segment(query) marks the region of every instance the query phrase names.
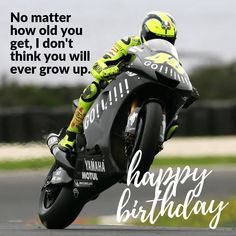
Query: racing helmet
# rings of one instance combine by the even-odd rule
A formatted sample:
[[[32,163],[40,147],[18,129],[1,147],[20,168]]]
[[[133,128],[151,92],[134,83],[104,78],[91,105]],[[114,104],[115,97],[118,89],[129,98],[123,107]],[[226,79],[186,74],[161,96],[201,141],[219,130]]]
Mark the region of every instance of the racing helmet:
[[[142,24],[141,34],[141,38],[142,42],[148,41],[149,40],[158,38],[167,40],[168,41],[174,45],[176,39],[177,31],[174,19],[173,18],[169,13],[157,11],[152,11],[154,12],[149,12],[145,18]]]

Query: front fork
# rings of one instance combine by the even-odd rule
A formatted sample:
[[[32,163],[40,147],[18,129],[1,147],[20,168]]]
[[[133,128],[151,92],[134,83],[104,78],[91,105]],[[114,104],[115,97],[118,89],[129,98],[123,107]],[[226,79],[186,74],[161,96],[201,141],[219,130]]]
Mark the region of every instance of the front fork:
[[[135,99],[132,103],[130,109],[130,113],[128,117],[127,124],[125,130],[125,152],[128,157],[130,155],[133,148],[136,131],[137,129],[139,114],[142,107],[140,105],[137,99]],[[160,132],[160,137],[158,145],[157,143],[157,148],[158,152],[162,150],[163,149],[162,145],[165,139],[166,125],[166,115],[163,109],[163,115],[161,127]]]
[[[137,99],[135,99],[132,103],[131,105],[129,114],[126,127],[125,129],[125,133],[129,136],[133,136],[135,135],[136,127],[137,129],[138,116],[141,108],[140,107]]]

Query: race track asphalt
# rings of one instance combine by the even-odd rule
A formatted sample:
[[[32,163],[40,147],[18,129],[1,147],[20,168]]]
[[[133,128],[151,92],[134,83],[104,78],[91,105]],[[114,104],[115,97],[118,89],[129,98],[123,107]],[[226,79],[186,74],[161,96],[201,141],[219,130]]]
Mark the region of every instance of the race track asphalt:
[[[72,226],[65,230],[49,230],[33,227],[23,227],[25,228],[18,227],[14,228],[10,227],[0,227],[0,235],[3,236],[147,236],[145,235],[152,236],[235,236],[236,230],[228,228],[220,228],[216,230],[205,229],[185,228],[179,228],[157,227],[145,227],[123,226],[116,226],[86,225],[82,225],[80,226]]]
[[[24,171],[0,172],[0,236],[8,236],[17,235],[21,236],[33,235],[65,235],[65,230],[46,230],[38,221],[37,215],[38,207],[38,200],[41,186],[48,170],[38,170],[36,171]],[[236,235],[235,229],[219,229],[213,231],[208,229],[195,229],[173,228],[151,227],[116,226],[96,225],[84,225],[72,224],[66,231],[66,235],[137,235],[183,235],[181,236],[189,235],[193,236],[198,235],[218,235],[227,236]],[[208,178],[204,186],[201,199],[218,199],[222,200],[231,198],[236,196],[236,188],[235,184],[236,174],[236,168],[222,168],[214,168],[213,172]],[[92,217],[108,215],[115,215],[120,197],[126,186],[122,184],[118,184],[101,194],[97,200],[90,202],[85,206],[80,215],[82,218],[87,217]],[[132,188],[132,195],[141,202],[151,199],[154,190],[149,187],[143,189],[136,189]],[[192,184],[187,182],[180,190],[177,201],[181,201]]]

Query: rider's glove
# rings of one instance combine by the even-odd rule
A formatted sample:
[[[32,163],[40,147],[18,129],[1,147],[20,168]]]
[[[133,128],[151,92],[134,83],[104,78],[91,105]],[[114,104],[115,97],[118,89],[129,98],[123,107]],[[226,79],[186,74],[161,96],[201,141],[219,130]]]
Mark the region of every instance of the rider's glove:
[[[198,100],[200,96],[199,93],[195,87],[193,87],[191,94],[191,95],[185,103],[183,107],[183,108],[187,108],[193,103],[197,100]]]
[[[119,74],[120,72],[120,71],[119,67],[115,65],[116,66],[111,66],[107,67],[100,72],[100,74],[101,78],[105,79],[109,78],[110,80],[110,78],[115,76]]]

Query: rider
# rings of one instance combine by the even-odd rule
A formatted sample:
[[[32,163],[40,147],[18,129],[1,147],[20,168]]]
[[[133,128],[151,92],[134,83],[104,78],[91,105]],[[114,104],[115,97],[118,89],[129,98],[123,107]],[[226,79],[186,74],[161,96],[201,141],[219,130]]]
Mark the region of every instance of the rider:
[[[95,79],[83,92],[79,100],[77,108],[71,121],[69,126],[66,131],[66,134],[59,144],[60,149],[67,152],[72,150],[75,143],[76,134],[83,132],[83,120],[86,114],[93,103],[102,90],[106,87],[108,83],[118,75],[121,71],[121,67],[130,60],[128,53],[128,49],[133,46],[137,46],[149,40],[158,38],[163,39],[168,41],[174,45],[176,39],[177,31],[174,19],[169,13],[157,11],[152,12],[148,13],[143,22],[140,36],[132,36],[124,38],[116,42],[109,52],[107,53],[93,65],[91,73]],[[169,139],[178,127],[178,123],[174,121],[167,132],[166,139]],[[197,99],[194,96],[187,102],[191,104],[191,103]]]

